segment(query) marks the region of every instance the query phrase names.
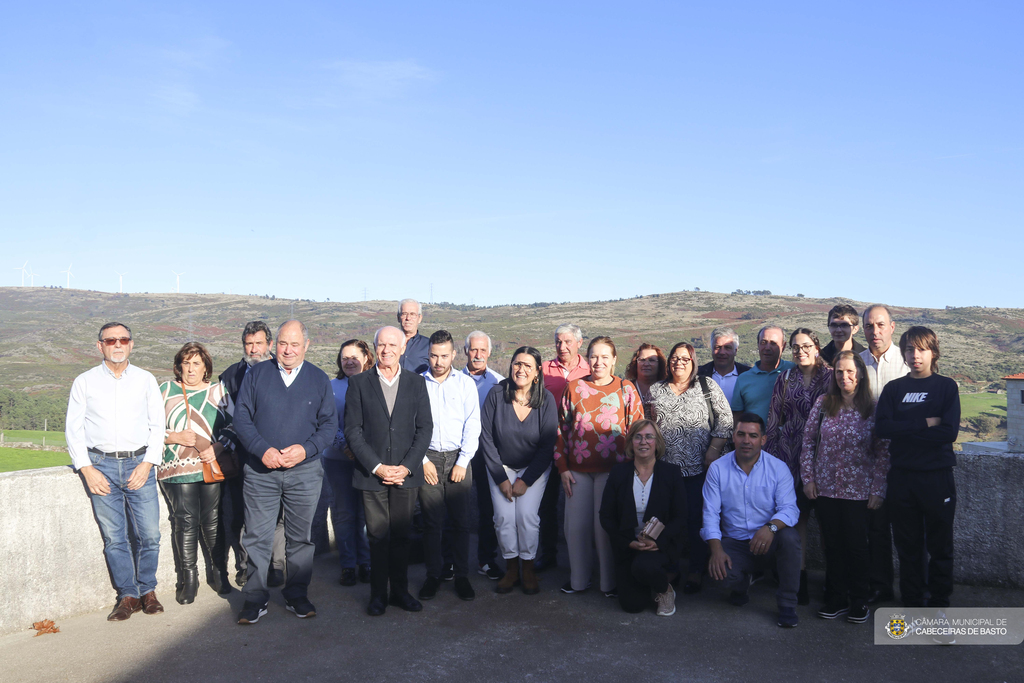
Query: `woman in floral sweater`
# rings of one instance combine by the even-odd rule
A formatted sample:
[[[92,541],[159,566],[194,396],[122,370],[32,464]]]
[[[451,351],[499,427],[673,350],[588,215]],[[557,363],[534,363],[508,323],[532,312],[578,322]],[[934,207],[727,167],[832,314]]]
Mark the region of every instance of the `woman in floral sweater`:
[[[867,606],[869,594],[868,510],[881,508],[886,491],[886,478],[889,467],[888,441],[879,439],[875,432],[875,408],[863,360],[852,351],[842,351],[835,357],[834,374],[826,395],[817,399],[810,413],[805,432],[800,463],[805,495],[815,501],[823,538],[826,564],[825,604],[817,615],[832,620],[845,614],[850,623],[865,623],[871,614]]]
[[[587,353],[591,371],[589,376],[569,382],[561,398],[559,409],[559,434],[554,457],[566,496],[564,530],[570,557],[570,580],[561,588],[564,593],[580,592],[589,587],[593,560],[592,546],[597,546],[600,569],[600,589],[609,597],[615,597],[614,560],[608,536],[600,525],[599,512],[604,488],[610,471],[615,464],[626,460],[625,435],[633,422],[644,418],[643,405],[633,382],[615,377],[616,347],[608,336],[599,336],[590,341]]]

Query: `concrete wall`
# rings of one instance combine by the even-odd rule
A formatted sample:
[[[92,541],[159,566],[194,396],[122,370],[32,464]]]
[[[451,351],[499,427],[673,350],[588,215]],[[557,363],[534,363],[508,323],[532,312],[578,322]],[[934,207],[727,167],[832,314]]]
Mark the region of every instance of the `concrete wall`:
[[[69,466],[0,474],[0,556],[3,560],[0,576],[0,634],[30,628],[32,623],[44,619],[58,619],[80,613],[113,607],[116,597],[104,559],[102,539],[83,483]],[[170,530],[165,503],[161,496],[161,550],[157,594],[164,602],[174,600],[174,574]],[[326,522],[326,506],[332,496],[327,485],[313,532],[318,552],[330,551],[333,536]]]
[[[0,581],[0,595],[4,595],[0,612],[0,634],[29,628],[35,620],[64,618],[75,614],[113,607],[115,597],[102,552],[102,542],[83,483],[68,466],[0,474],[0,555],[4,560]],[[1024,588],[1024,542],[1019,539],[1024,520],[1024,454],[996,454],[964,448],[955,470],[958,492],[955,580],[962,583]],[[174,574],[166,509],[161,499],[161,561],[158,576],[158,595],[165,601],[173,600]],[[326,508],[333,496],[326,482],[312,529],[318,553],[332,551],[333,539]],[[820,556],[813,520],[809,553],[813,565]]]

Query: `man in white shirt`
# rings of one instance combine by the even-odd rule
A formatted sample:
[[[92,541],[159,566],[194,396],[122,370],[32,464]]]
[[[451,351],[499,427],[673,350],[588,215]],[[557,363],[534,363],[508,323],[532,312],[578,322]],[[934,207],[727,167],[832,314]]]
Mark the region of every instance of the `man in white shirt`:
[[[418,596],[421,600],[432,600],[440,586],[443,563],[442,534],[446,510],[451,520],[455,587],[457,595],[464,600],[474,600],[475,593],[468,579],[470,497],[473,477],[469,465],[477,450],[481,426],[479,400],[476,385],[466,374],[451,371],[456,351],[451,334],[440,329],[429,337],[428,370],[422,373],[430,400],[433,427],[430,443],[423,461],[425,484],[418,492],[424,525],[424,551],[427,576]]]
[[[104,552],[117,593],[117,605],[108,617],[108,621],[123,621],[139,610],[153,615],[164,611],[155,594],[160,539],[158,494],[154,466],[160,462],[163,451],[165,416],[160,390],[152,374],[129,363],[133,343],[130,329],[124,323],[110,322],[100,328],[97,347],[103,358],[102,363],[78,376],[71,387],[66,420],[66,440],[73,465],[84,479],[104,543]],[[128,533],[127,517],[130,513],[136,543],[134,548]]]
[[[894,380],[909,374],[910,370],[898,348],[892,341],[895,325],[889,308],[882,304],[874,304],[865,309],[863,316],[864,333],[868,348],[859,354],[865,364],[873,398],[877,402],[885,385]],[[891,601],[895,597],[893,588],[894,576],[891,529],[887,508],[883,506],[876,510],[868,509],[868,533],[870,569],[869,574],[870,588],[868,604]]]
[[[504,575],[497,567],[496,559],[498,544],[497,537],[493,521],[493,505],[484,456],[472,458],[471,465],[478,510],[478,542],[477,547],[478,573],[492,580],[499,580]],[[503,376],[488,367],[488,361],[493,346],[489,335],[479,330],[474,330],[466,338],[464,348],[467,358],[466,365],[462,371],[476,384],[481,410],[486,397],[493,387],[503,380]]]

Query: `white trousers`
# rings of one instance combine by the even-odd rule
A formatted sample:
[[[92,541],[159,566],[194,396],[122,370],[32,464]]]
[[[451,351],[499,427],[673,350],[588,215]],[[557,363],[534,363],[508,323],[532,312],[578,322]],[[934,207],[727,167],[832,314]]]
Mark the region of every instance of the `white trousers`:
[[[493,520],[499,546],[505,560],[518,557],[524,560],[532,560],[536,558],[539,544],[539,509],[550,471],[549,467],[527,490],[525,494],[509,502],[501,492],[489,472],[487,477],[490,488],[494,512]],[[515,470],[504,467],[509,483],[514,484],[525,469]]]
[[[589,585],[592,573],[593,550],[596,545],[600,569],[599,585],[602,591],[609,591],[615,588],[615,576],[614,559],[609,538],[600,523],[599,512],[603,494],[610,473],[584,473],[572,471],[576,483],[572,485],[572,495],[566,498],[565,505],[564,531],[569,553],[571,585],[574,590],[583,590]]]

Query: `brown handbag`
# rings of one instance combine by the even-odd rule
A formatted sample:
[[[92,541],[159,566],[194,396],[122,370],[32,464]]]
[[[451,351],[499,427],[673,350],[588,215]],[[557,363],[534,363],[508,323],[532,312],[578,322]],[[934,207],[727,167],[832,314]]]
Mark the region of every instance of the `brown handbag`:
[[[218,483],[237,476],[239,470],[237,458],[233,450],[223,449],[212,462],[202,462],[203,476],[204,483]],[[210,446],[211,442],[204,437],[196,434],[196,445],[191,447],[184,447],[183,455],[194,455],[198,458],[201,451]],[[188,401],[188,396],[184,384],[180,383],[185,404],[186,430],[191,428],[191,407]]]

